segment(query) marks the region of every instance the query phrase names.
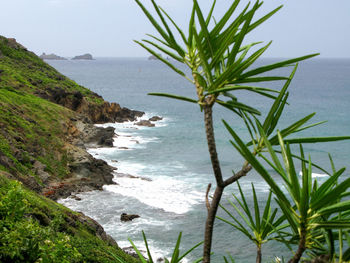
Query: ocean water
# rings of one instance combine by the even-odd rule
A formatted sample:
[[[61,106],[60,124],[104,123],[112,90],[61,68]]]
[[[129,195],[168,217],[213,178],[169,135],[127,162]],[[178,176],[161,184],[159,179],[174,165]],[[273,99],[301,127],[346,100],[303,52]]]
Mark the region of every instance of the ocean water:
[[[103,124],[117,128],[113,148],[88,149],[94,157],[104,159],[111,165],[118,168],[117,172],[126,176],[115,176],[116,185],[105,186],[103,191],[96,191],[80,194],[82,201],[77,201],[69,198],[59,201],[74,210],[81,211],[97,220],[122,248],[130,246],[129,237],[142,249],[143,244],[141,230],[146,233],[150,247],[156,257],[170,254],[174,246],[179,232],[183,231],[182,248],[188,248],[202,240],[206,211],[204,199],[208,183],[214,183],[205,138],[202,114],[197,105],[159,97],[147,96],[148,92],[162,92],[195,97],[195,92],[191,84],[158,61],[150,61],[145,58],[100,58],[92,61],[47,61],[62,73],[84,86],[101,95],[108,101],[117,102],[128,108],[145,111],[144,120],[156,114],[165,118],[152,128],[136,126],[132,123],[112,124]],[[303,132],[303,136],[321,136],[350,135],[350,59],[314,59],[300,64],[290,88],[290,98],[281,122],[280,129],[310,113],[317,112],[312,123],[327,120],[326,124]],[[255,247],[247,238],[223,222],[216,220],[213,247],[213,262],[222,262],[222,254],[231,253],[237,262],[255,262]],[[226,178],[239,169],[244,162],[229,143],[230,136],[223,126],[221,120],[225,118],[244,138],[248,138],[242,122],[227,110],[215,105],[214,123],[219,156],[223,172]],[[305,146],[305,151],[311,155],[313,161],[329,169],[328,152],[332,154],[338,169],[344,166],[350,167],[350,141]],[[251,196],[251,183],[253,182],[258,193],[260,204],[264,205],[268,192],[268,187],[256,173],[252,172],[240,181],[250,200]],[[263,246],[263,261],[267,262],[275,257],[289,256],[288,251],[279,244],[271,242]],[[272,100],[251,96],[241,93],[238,97],[266,114]],[[122,212],[138,214],[142,217],[126,223],[120,222],[120,216]],[[222,202],[225,206],[232,192],[237,193],[237,185],[232,185],[226,189]],[[201,247],[186,259],[190,262],[201,255]],[[284,83],[269,83],[266,87],[280,88]],[[315,170],[313,174],[321,180],[325,178],[322,172]],[[272,63],[274,59],[263,59],[259,63]],[[292,68],[285,68],[282,73],[287,74]],[[345,177],[349,177],[349,171],[346,171]]]

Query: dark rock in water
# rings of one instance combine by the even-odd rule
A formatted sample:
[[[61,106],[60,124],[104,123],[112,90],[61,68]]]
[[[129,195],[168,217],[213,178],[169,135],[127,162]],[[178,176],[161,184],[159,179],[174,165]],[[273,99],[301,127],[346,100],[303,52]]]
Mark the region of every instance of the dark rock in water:
[[[80,201],[83,200],[79,197],[75,195],[73,195],[69,196],[73,199],[78,200],[76,201]]]
[[[93,60],[93,58],[91,54],[87,53],[86,54],[73,57],[72,60]]]
[[[120,219],[120,220],[124,222],[131,221],[136,218],[139,218],[140,216],[135,214],[131,214],[129,215],[125,213],[122,213]]]
[[[120,177],[125,177],[133,179],[140,179],[146,181],[152,181],[152,179],[145,177],[136,176],[128,174],[122,173],[117,173],[117,176]]]
[[[118,149],[126,150],[130,149],[127,147],[118,147]]]
[[[156,125],[152,123],[148,120],[140,120],[139,122],[135,123],[135,125],[142,126],[150,127],[154,127]]]
[[[150,118],[149,117],[149,121],[158,121],[163,119],[163,118],[158,116],[154,116]]]
[[[67,60],[66,58],[58,56],[58,55],[52,53],[52,54],[41,53],[43,54],[39,56],[41,59],[52,60]]]

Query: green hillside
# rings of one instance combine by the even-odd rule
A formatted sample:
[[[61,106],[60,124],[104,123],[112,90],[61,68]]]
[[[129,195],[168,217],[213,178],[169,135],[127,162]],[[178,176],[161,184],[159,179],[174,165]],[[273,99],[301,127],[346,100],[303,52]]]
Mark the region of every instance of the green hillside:
[[[67,181],[71,182],[70,187],[74,187],[74,172],[72,166],[75,160],[71,152],[81,152],[86,155],[85,150],[75,143],[82,135],[76,124],[89,125],[93,124],[95,113],[112,106],[99,96],[64,76],[12,39],[0,37],[0,201],[0,262],[116,262],[116,254],[131,262],[137,262],[134,258],[126,255],[95,221],[79,213],[74,212],[45,197],[65,185]],[[111,116],[97,115],[108,120]],[[112,104],[116,111],[121,109]],[[101,172],[96,168],[95,175]],[[84,111],[84,109],[93,109],[93,111]],[[92,161],[97,161],[90,157]]]

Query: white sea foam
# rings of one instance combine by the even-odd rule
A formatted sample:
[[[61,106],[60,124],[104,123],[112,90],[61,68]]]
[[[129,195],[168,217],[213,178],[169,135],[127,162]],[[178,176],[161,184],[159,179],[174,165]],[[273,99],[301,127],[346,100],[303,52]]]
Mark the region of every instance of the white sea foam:
[[[146,165],[141,163],[124,161],[117,163],[116,166],[117,167],[119,173],[129,174],[135,176],[144,176],[143,171],[146,167]]]
[[[130,121],[119,123],[113,123],[95,124],[96,126],[101,127],[113,127],[117,129],[119,131],[123,130],[130,131],[134,131],[146,129],[150,129],[150,127],[134,125],[136,123],[142,120],[150,120],[148,119],[154,116],[158,116],[158,114],[156,113],[146,112],[143,116],[139,117],[134,121]],[[171,118],[167,117],[162,117],[162,120],[156,121],[151,123],[155,124],[155,127],[163,127],[167,126],[170,121],[171,123]]]
[[[108,185],[104,186],[104,190],[121,195],[137,199],[138,201],[151,207],[161,209],[166,212],[170,212],[178,214],[183,214],[189,211],[192,206],[203,200],[203,193],[195,190],[195,185],[187,181],[185,182],[180,178],[175,179],[170,176],[164,176],[176,170],[185,168],[182,163],[176,162],[170,165],[164,164],[160,165],[145,164],[133,161],[126,161],[116,162],[114,159],[125,150],[130,150],[145,147],[147,143],[158,141],[157,137],[147,137],[141,136],[138,130],[133,129],[133,122],[126,122],[124,123],[117,123],[98,125],[104,127],[111,126],[116,128],[116,135],[114,139],[114,148],[101,148],[89,149],[89,151],[94,157],[103,159],[112,166],[118,168],[118,173],[122,173],[140,178],[132,178],[127,176],[121,177],[117,175],[114,180],[118,185]],[[140,119],[148,119],[156,114],[146,114]],[[164,119],[155,123],[165,123],[169,120]],[[151,178],[151,180],[146,180],[141,178]]]
[[[157,259],[161,258],[165,258],[163,257],[166,256],[170,255],[171,251],[167,251],[162,248],[158,247],[156,243],[152,240],[148,240],[148,244],[151,254],[153,261],[157,261]],[[141,251],[143,255],[147,258],[147,254],[145,245],[143,241],[133,241],[133,242],[138,249],[139,250]],[[126,241],[119,241],[118,243],[119,247],[124,248],[128,248],[131,246],[130,242]],[[185,259],[181,261],[184,263],[186,263],[189,262]]]
[[[330,175],[317,173],[312,173],[312,178],[325,177],[329,176]],[[302,171],[301,172],[300,170],[299,175],[302,176]]]
[[[159,177],[151,181],[140,178],[117,177],[115,180],[118,185],[108,185],[104,186],[104,190],[120,194],[124,196],[132,197],[149,206],[161,209],[167,212],[172,212],[178,214],[183,214],[189,211],[193,205],[198,204],[203,198],[203,193],[192,189],[187,183],[164,176],[165,177]]]
[[[110,123],[98,125],[104,127],[114,126],[116,134],[113,143],[114,147],[87,149],[96,158],[103,159],[110,165],[118,169],[118,174],[123,173],[127,175],[123,177],[116,175],[114,180],[118,185],[104,185],[104,194],[94,192],[79,194],[81,201],[68,198],[59,202],[75,210],[84,212],[100,222],[108,233],[115,237],[121,247],[131,245],[126,239],[129,235],[135,237],[140,234],[140,230],[150,227],[151,229],[159,227],[165,231],[172,229],[172,224],[164,218],[182,216],[189,211],[196,205],[203,202],[203,190],[198,187],[199,183],[192,178],[199,178],[188,174],[186,167],[181,162],[175,161],[171,163],[145,163],[134,158],[123,160],[126,152],[146,147],[148,143],[157,143],[160,139],[150,136],[148,129],[153,129],[148,127],[136,126],[134,122],[126,122],[122,123]],[[150,239],[149,243],[152,251],[152,257],[156,259],[171,254],[171,250],[165,251],[164,246]],[[120,213],[127,212],[141,211],[143,208],[142,216],[130,224],[126,224],[120,221]],[[156,127],[165,127],[172,121],[166,117],[162,120],[155,122]],[[145,251],[143,242],[136,239],[136,246]],[[158,114],[147,114],[140,119],[147,119]],[[154,215],[161,213],[162,218]],[[140,178],[133,178],[129,175]],[[188,262],[185,258],[184,263]]]

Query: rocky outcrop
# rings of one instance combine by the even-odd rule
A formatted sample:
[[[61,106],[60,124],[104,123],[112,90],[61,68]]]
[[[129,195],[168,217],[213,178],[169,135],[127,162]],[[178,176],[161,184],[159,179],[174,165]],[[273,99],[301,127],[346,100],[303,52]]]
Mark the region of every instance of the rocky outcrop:
[[[162,120],[163,118],[158,116],[154,116],[150,118],[149,117],[149,121],[153,121],[153,122]]]
[[[51,60],[67,60],[66,58],[58,56],[58,55],[52,53],[50,54],[42,53],[42,55],[38,56],[42,59]]]
[[[139,218],[140,216],[136,214],[130,214],[122,213],[120,219],[121,221],[126,222],[131,221],[136,218]]]
[[[143,116],[144,112],[133,110],[123,107],[116,103],[105,102],[99,105],[95,104],[92,105],[84,99],[83,99],[80,104],[76,111],[79,113],[87,115],[95,123],[121,122],[130,121],[135,121],[139,117]]]
[[[117,177],[124,177],[132,179],[138,179],[151,182],[153,180],[151,179],[146,177],[136,176],[128,174],[122,173],[115,173]]]
[[[95,103],[91,103],[80,91],[68,91],[63,88],[59,87],[49,88],[45,90],[38,90],[35,94],[40,97],[48,100],[68,108],[78,113],[88,117],[93,123],[121,122],[130,121],[134,121],[138,118],[136,117],[140,117],[145,113],[140,111],[132,110],[122,107],[116,103],[110,103],[105,101],[99,104]],[[91,96],[93,96],[97,99],[102,99],[102,97],[95,93]]]
[[[148,120],[140,120],[139,122],[135,123],[135,125],[140,126],[150,127],[154,127],[156,125],[152,123]]]
[[[86,147],[109,147],[113,146],[114,128],[110,127],[105,128],[101,127],[97,127],[91,123],[85,121],[83,116],[79,119],[71,119],[71,122],[67,126],[66,136],[69,143],[66,147],[67,154],[70,160],[68,164],[68,168],[71,174],[66,178],[58,181],[56,180],[52,180],[46,183],[46,187],[41,189],[40,190],[42,194],[54,200],[67,197],[74,193],[84,192],[94,190],[102,190],[103,185],[110,184],[116,184],[113,180],[115,168],[111,167],[104,161],[93,157],[86,151]]]
[[[94,60],[92,55],[88,53],[87,54],[76,56],[71,59],[73,60]]]
[[[56,200],[61,198],[65,198],[69,197],[72,193],[76,193],[89,191],[96,190],[102,190],[103,185],[110,184],[114,184],[113,180],[113,170],[115,169],[108,165],[105,161],[94,158],[84,150],[79,148],[71,149],[70,155],[73,161],[69,163],[69,168],[71,172],[69,177],[59,181],[52,181],[45,185],[47,186],[40,191],[45,196],[51,199]]]
[[[27,48],[22,45],[21,44],[17,42],[15,38],[7,38],[8,44],[9,47],[11,48],[18,49],[16,50],[21,49],[22,49],[26,51],[27,51]]]

